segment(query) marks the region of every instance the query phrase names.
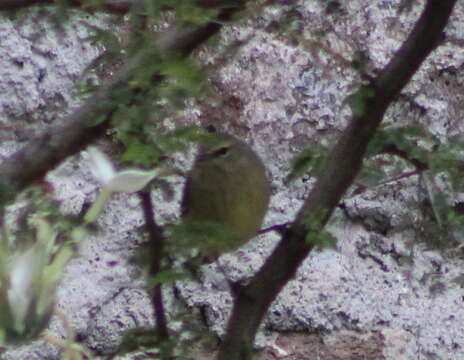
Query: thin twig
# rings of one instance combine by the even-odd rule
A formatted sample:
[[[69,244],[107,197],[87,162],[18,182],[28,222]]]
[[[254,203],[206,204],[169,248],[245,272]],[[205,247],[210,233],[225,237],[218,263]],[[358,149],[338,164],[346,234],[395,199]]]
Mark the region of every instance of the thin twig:
[[[165,246],[165,238],[161,227],[156,222],[154,216],[154,208],[150,193],[149,191],[140,191],[139,196],[141,200],[145,221],[146,228],[149,235],[149,241],[148,245],[151,257],[149,275],[153,276],[159,273],[161,269],[161,262],[163,258]],[[157,330],[160,338],[165,340],[169,338],[167,323],[163,300],[162,289],[162,285],[159,283],[155,285],[152,294],[152,300],[157,326]]]

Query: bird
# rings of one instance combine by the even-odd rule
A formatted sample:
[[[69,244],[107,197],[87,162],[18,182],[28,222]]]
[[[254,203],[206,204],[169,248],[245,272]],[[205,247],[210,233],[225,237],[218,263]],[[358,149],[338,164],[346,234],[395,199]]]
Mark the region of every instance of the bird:
[[[189,236],[194,239],[194,245],[198,247],[203,257],[203,263],[210,263],[224,253],[235,250],[255,236],[260,229],[269,204],[271,189],[264,164],[254,151],[244,142],[228,134],[216,132],[210,135],[207,141],[201,144],[192,168],[187,176],[181,204],[183,223],[187,225]]]

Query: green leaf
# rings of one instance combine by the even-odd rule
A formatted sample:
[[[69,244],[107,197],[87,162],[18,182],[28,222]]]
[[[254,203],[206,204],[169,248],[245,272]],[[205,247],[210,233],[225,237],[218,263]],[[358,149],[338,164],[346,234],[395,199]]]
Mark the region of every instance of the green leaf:
[[[167,134],[160,139],[160,147],[165,151],[169,153],[179,151],[185,151],[187,147],[193,143],[196,144],[204,144],[212,136],[202,128],[198,126],[187,126],[175,130]]]
[[[318,231],[320,232],[308,232],[306,239],[305,238],[306,243],[312,244],[317,248],[319,249],[334,248],[337,240],[331,235],[327,232],[323,231]]]
[[[159,347],[161,340],[158,335],[157,331],[154,329],[138,328],[133,329],[125,330],[122,341],[117,352],[120,355],[137,350],[148,349],[157,352],[156,348]]]
[[[305,242],[319,248],[323,248],[334,247],[336,239],[327,232],[323,230],[323,226],[326,220],[327,214],[327,210],[321,210],[319,211],[312,211],[311,215],[304,217],[304,224],[307,230],[307,233],[305,238]]]
[[[204,85],[206,77],[203,69],[202,69],[191,60],[172,57],[165,60],[159,65],[159,72],[166,77],[165,86],[160,88],[160,96],[169,98],[172,105],[179,107],[183,107],[187,97],[194,96],[198,97],[204,90]]]
[[[387,174],[383,166],[379,166],[378,164],[373,161],[369,161],[369,160],[364,162],[364,164],[359,173],[356,182],[359,182],[366,186],[376,185],[377,184],[386,178]]]
[[[400,127],[394,126],[390,126],[379,128],[372,139],[369,143],[366,155],[369,156],[376,155],[388,145],[394,145],[400,150],[404,151],[409,154],[410,157],[414,157],[420,160],[426,161],[427,157],[423,149],[418,148],[417,143],[420,139],[423,141],[427,139],[427,133],[422,125],[412,125],[410,126],[404,126]]]
[[[304,150],[292,159],[291,166],[291,172],[288,178],[292,180],[295,178],[309,172],[313,176],[320,174],[324,167],[328,152],[326,148],[320,145],[316,145],[308,149]]]
[[[457,139],[450,139],[447,144],[442,144],[432,153],[430,155],[428,164],[431,172],[435,173],[444,172],[448,175],[454,190],[461,191],[464,187],[464,141]]]
[[[134,136],[127,136],[125,139],[124,144],[127,148],[120,158],[124,162],[129,162],[133,164],[137,164],[149,167],[160,162],[160,158],[162,155],[160,149],[151,144],[142,143],[141,140]]]
[[[358,91],[351,95],[348,99],[349,104],[354,116],[359,117],[364,115],[366,111],[366,100],[373,97],[375,94],[375,89],[370,86],[362,86]]]
[[[172,270],[165,270],[158,273],[149,279],[147,281],[147,285],[148,289],[153,289],[156,285],[161,284],[171,284],[175,282],[176,281],[183,280],[187,277],[185,273]]]
[[[235,247],[237,237],[233,230],[228,228],[217,222],[213,221],[192,221],[184,220],[181,224],[176,225],[169,229],[169,243],[172,253],[189,254],[195,248],[202,252],[206,256],[225,252]]]

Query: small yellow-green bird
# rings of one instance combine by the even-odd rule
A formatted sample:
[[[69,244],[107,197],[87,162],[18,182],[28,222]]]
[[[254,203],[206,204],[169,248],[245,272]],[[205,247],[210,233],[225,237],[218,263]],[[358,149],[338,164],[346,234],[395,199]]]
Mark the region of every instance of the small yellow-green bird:
[[[210,262],[223,253],[234,250],[242,245],[256,235],[262,224],[263,219],[268,207],[271,190],[263,163],[248,145],[232,136],[220,133],[214,133],[206,143],[202,144],[194,164],[187,178],[182,203],[182,210],[184,222],[190,226],[191,234],[204,257],[204,262]]]

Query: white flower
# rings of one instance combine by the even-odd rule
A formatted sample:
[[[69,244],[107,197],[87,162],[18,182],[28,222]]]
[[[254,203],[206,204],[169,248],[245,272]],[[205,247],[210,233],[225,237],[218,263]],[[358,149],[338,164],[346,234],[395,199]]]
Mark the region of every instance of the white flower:
[[[95,202],[85,215],[84,220],[88,223],[95,221],[113,192],[121,192],[132,193],[141,190],[154,178],[159,175],[160,171],[159,169],[149,171],[145,171],[136,169],[123,170],[118,172],[114,167],[110,159],[95,147],[91,147],[88,151],[92,172],[102,185],[102,190]]]
[[[55,291],[64,269],[74,252],[70,246],[62,246],[57,251],[53,251],[55,234],[49,223],[41,218],[37,218],[32,221],[37,228],[37,237],[35,242],[25,249],[15,251],[8,249],[6,239],[2,238],[3,250],[13,253],[4,257],[5,261],[0,272],[0,304],[2,311],[0,318],[0,345],[24,343],[36,337],[47,327],[53,312],[55,299]]]
[[[23,333],[25,329],[25,318],[32,302],[37,295],[36,293],[42,275],[42,271],[44,267],[45,257],[44,248],[40,244],[36,244],[21,254],[16,254],[9,265],[9,275],[10,283],[7,291],[7,295],[13,317],[14,324],[13,327],[19,333]]]
[[[111,192],[125,192],[130,193],[138,191],[142,189],[154,178],[161,172],[158,169],[149,171],[146,171],[135,169],[126,170],[118,172],[115,169],[110,159],[103,153],[93,146],[89,150],[89,158],[91,162],[91,169],[94,175],[101,183],[104,189]]]

